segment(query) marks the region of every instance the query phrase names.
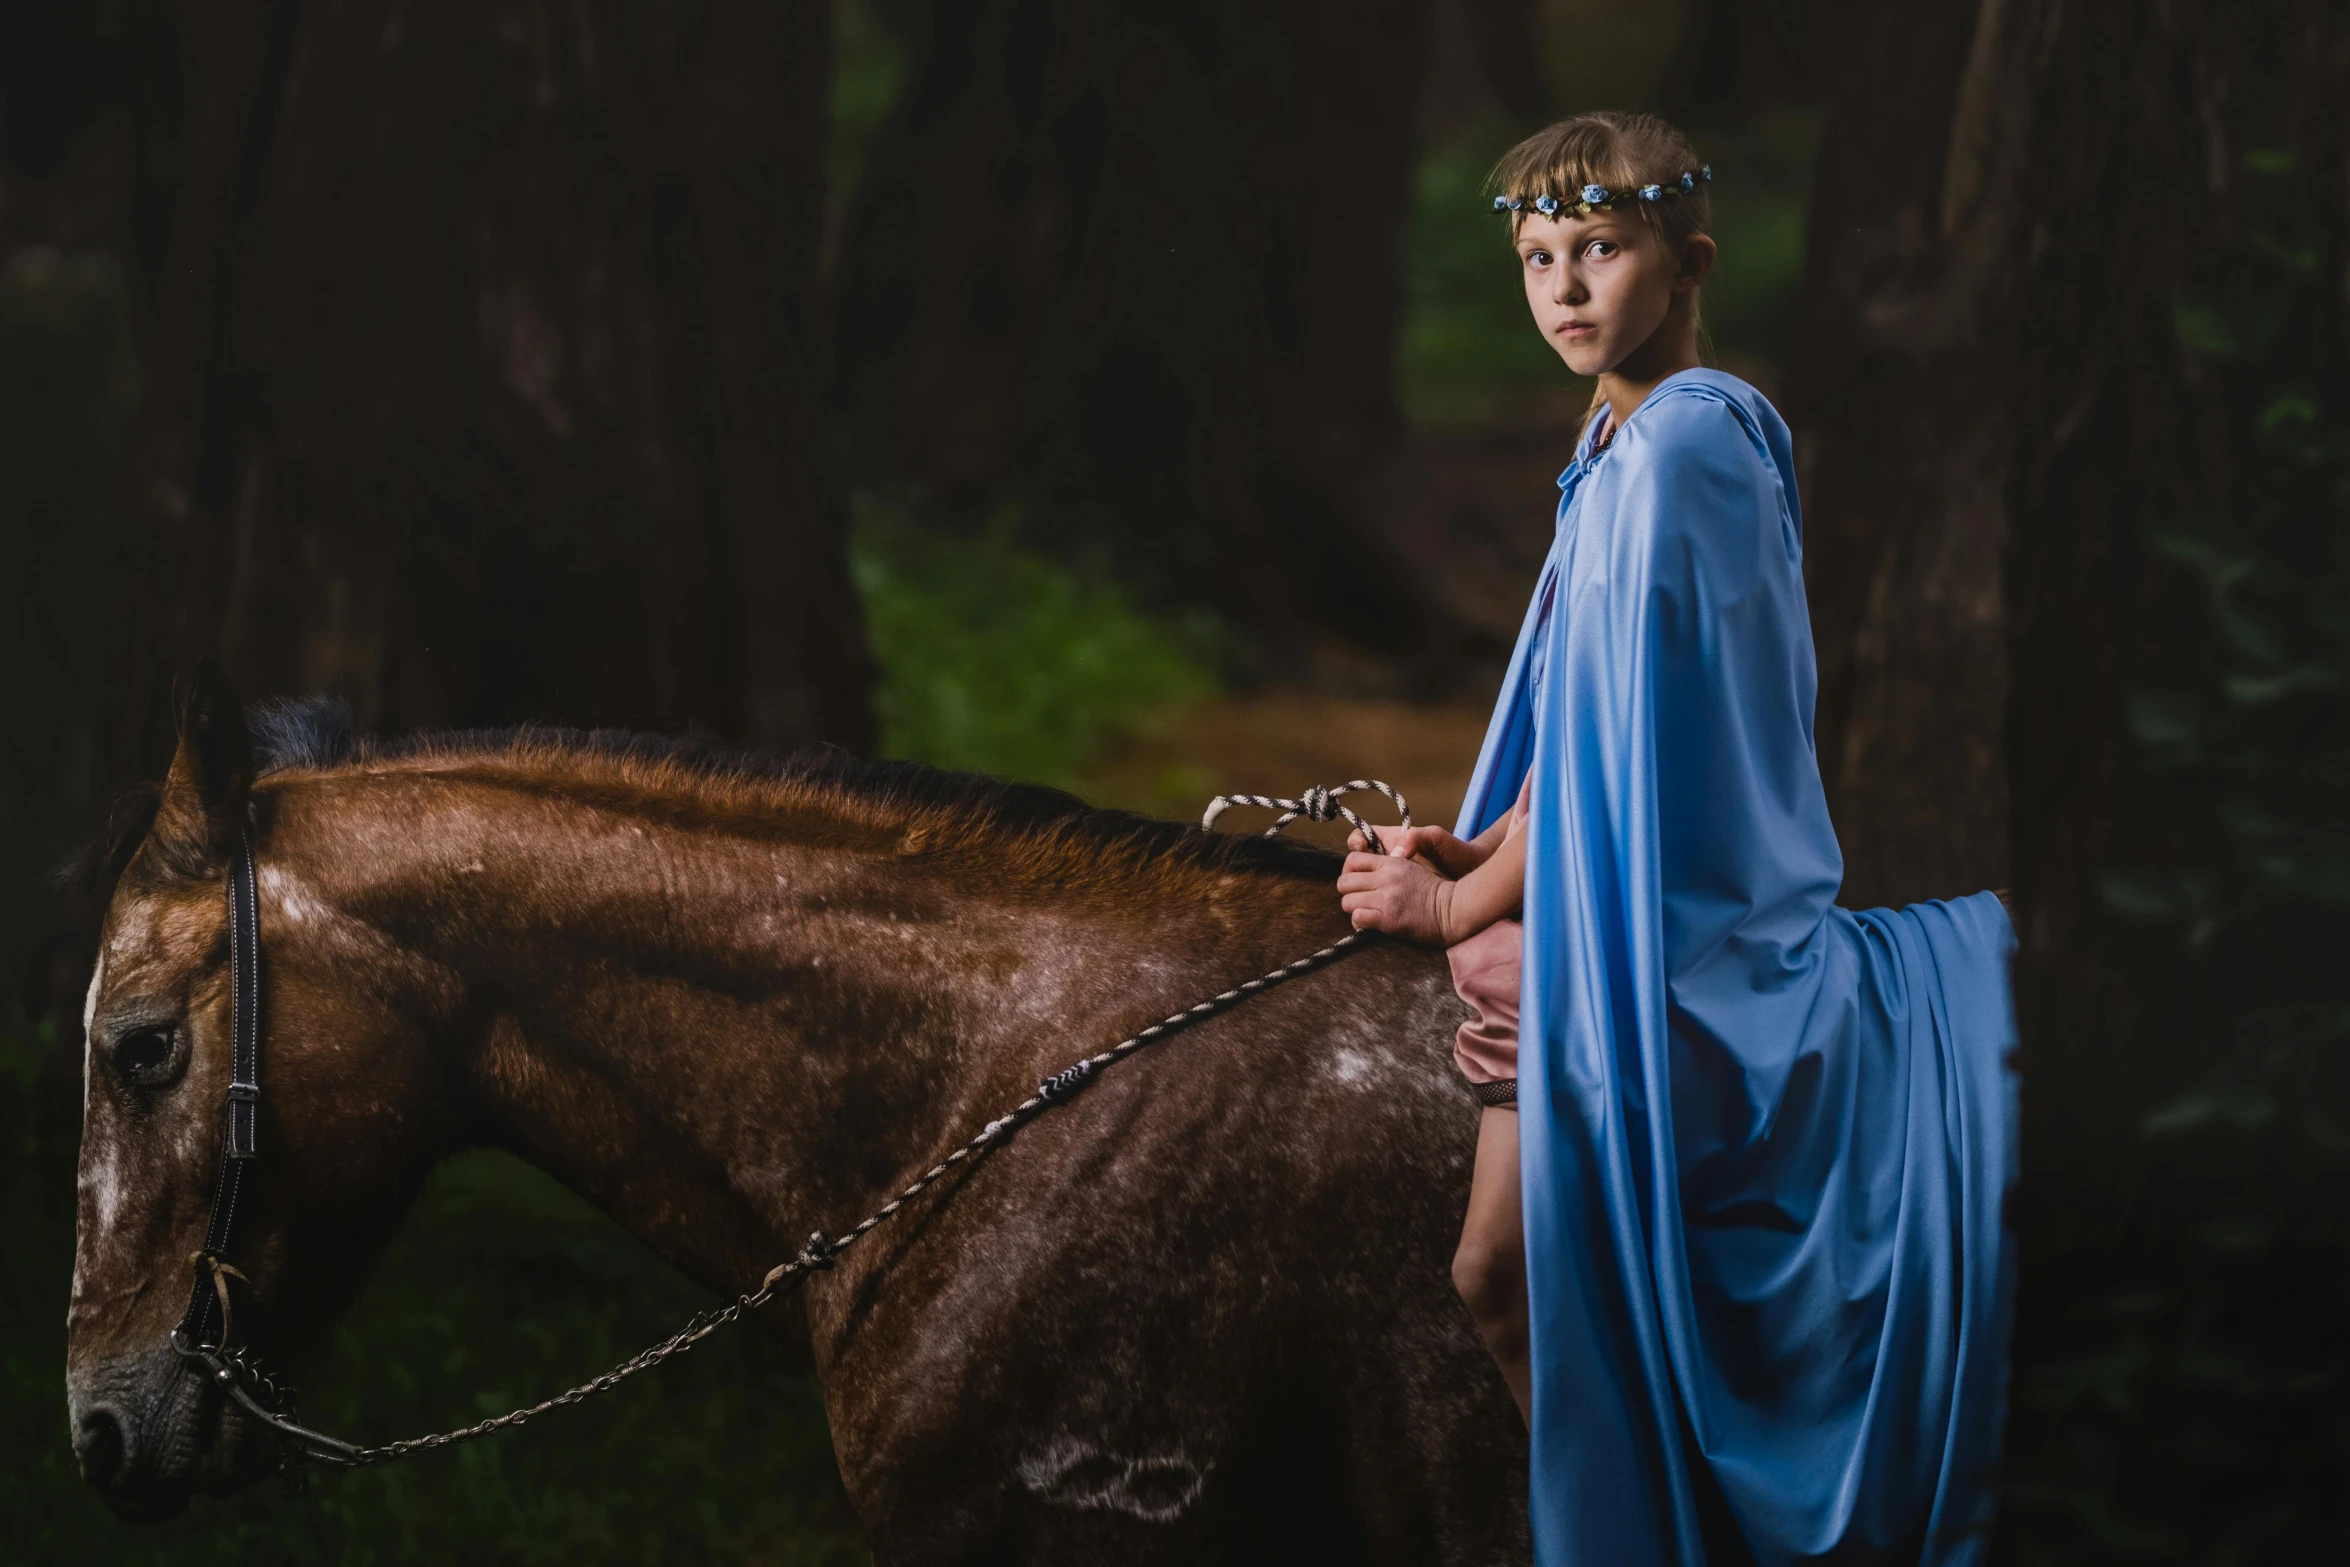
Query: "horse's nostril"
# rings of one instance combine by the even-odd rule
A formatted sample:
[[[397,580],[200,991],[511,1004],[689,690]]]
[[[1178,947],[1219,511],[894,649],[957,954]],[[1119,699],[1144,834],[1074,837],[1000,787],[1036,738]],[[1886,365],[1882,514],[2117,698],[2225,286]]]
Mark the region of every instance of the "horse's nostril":
[[[88,1484],[103,1489],[113,1482],[122,1466],[124,1447],[122,1427],[119,1418],[111,1408],[100,1406],[84,1412],[76,1423],[73,1444],[83,1477]]]

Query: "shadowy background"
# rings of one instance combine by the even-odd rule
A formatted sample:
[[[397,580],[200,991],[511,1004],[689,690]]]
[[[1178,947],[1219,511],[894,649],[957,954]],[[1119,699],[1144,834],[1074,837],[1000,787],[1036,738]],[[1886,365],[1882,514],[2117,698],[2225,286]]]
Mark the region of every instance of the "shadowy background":
[[[699,4],[9,0],[0,4],[0,649],[12,696],[0,761],[0,1223],[13,1240],[0,1301],[0,1539],[23,1561],[862,1560],[813,1389],[783,1346],[745,1334],[519,1437],[132,1529],[107,1517],[73,1475],[61,1393],[83,988],[95,910],[63,908],[47,879],[124,783],[162,770],[171,677],[214,653],[249,694],[337,692],[378,729],[547,719],[850,747],[1056,782],[1111,804],[1188,816],[1213,792],[1386,776],[1431,820],[1455,808],[1588,394],[1530,331],[1483,174],[1517,136],[1581,108],[1656,108],[1683,123],[1713,167],[1722,267],[1704,303],[1716,359],[1770,392],[1797,431],[1821,694],[1816,734],[1857,905],[2014,886],[2027,1095],[2021,1281],[2003,1561],[2311,1562],[2350,1551],[2344,1044],[2350,1025],[2350,767],[2338,715],[2350,619],[2340,540],[2350,504],[2350,22],[2324,0],[1924,0],[1895,8],[1849,0],[1277,0],[1177,7],[1076,0],[700,0]],[[438,1174],[306,1394],[321,1423],[376,1439],[468,1419],[603,1369],[701,1303],[695,1291],[571,1196],[512,1161],[467,1156]]]

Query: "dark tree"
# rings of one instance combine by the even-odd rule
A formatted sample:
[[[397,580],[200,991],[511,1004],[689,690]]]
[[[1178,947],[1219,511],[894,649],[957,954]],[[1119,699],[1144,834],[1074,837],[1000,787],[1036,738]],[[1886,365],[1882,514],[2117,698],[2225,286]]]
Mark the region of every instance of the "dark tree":
[[[1428,22],[1427,0],[1289,0],[1253,6],[1142,8],[1069,0],[925,0],[905,7],[913,66],[898,112],[876,145],[849,226],[837,286],[838,389],[857,473],[870,481],[918,481],[947,515],[1020,502],[1038,537],[1107,554],[1162,592],[1215,602],[1267,644],[1288,649],[1332,632],[1384,650],[1425,649],[1445,633],[1434,599],[1383,542],[1415,484],[1393,382],[1401,247]]]
[[[114,528],[114,754],[127,763],[154,742],[165,676],[215,648],[249,690],[343,691],[366,720],[392,727],[537,719],[713,729],[766,743],[867,737],[861,631],[812,434],[812,275],[820,227],[829,9],[816,1],[720,0],[690,8],[630,3],[300,6],[284,0],[232,0],[191,14],[183,44],[189,99],[145,379]]]
[[[2020,1272],[2002,1559],[2301,1562],[2341,1557],[2350,1416],[2341,1324],[2350,1319],[2350,969],[2350,762],[2340,696],[2350,676],[2350,289],[2350,18],[2321,0],[2163,6],[1955,0],[1921,7],[1824,7],[1811,35],[1839,92],[1819,170],[1809,279],[1790,370],[1823,684],[1818,734],[1858,902],[1961,891],[2005,878],[2012,843],[2024,1118]]]
[[[1431,7],[1434,38],[1428,70],[1455,78],[1437,83],[1438,113],[1472,99],[1480,110],[1498,110],[1508,123],[1528,130],[1544,121],[1551,97],[1542,75],[1536,0],[1435,0]]]
[[[2343,1368],[2350,1285],[2350,796],[2342,695],[2350,664],[2350,144],[2350,15],[2328,0],[2036,6],[2014,10],[2026,47],[2006,76],[2033,168],[2012,253],[2022,271],[2009,473],[2013,840],[2023,933],[2017,992],[2025,1051],[2024,1241],[2006,1541],[2012,1559],[2317,1562],[2350,1550],[2350,1381]]]
[[[2020,108],[2040,20],[2034,8],[1988,0],[1935,0],[1894,10],[1862,3],[1816,5],[1807,36],[1835,93],[1817,170],[1807,279],[1790,343],[1787,402],[1801,466],[1808,584],[1822,683],[1815,737],[1847,866],[1845,902],[1857,906],[1960,894],[2009,881],[2003,730],[2007,672],[2000,564],[2009,529],[2003,488],[2013,448],[2017,289],[2039,206]]]
[[[1660,97],[1661,111],[1680,122],[1700,126],[1740,122],[1766,108],[1814,101],[1819,95],[1819,47],[1811,31],[1821,12],[1835,13],[1838,0],[1694,0],[1682,13],[1677,44],[1665,68]],[[1849,23],[1850,17],[1834,16],[1836,22]]]
[[[69,990],[88,955],[53,946],[55,902],[46,875],[90,827],[92,806],[109,785],[100,671],[103,650],[119,626],[104,597],[102,536],[139,380],[133,307],[140,279],[153,276],[162,180],[142,152],[179,113],[170,18],[150,3],[91,8],[62,0],[26,0],[0,7],[0,660],[12,687],[7,739],[0,743],[0,1030],[20,1005],[33,1012]]]

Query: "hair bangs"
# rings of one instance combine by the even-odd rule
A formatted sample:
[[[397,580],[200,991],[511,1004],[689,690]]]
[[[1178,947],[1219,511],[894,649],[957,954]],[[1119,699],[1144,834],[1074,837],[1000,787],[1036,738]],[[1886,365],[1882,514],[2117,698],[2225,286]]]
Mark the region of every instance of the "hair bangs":
[[[1674,192],[1662,201],[1618,198],[1611,210],[1635,209],[1643,222],[1676,240],[1710,230],[1710,204],[1705,183],[1686,195],[1676,190],[1680,178],[1704,167],[1685,136],[1669,123],[1653,115],[1598,111],[1554,123],[1517,144],[1499,159],[1488,179],[1489,194],[1527,199],[1551,195],[1571,204],[1585,187],[1597,185],[1615,193],[1628,193],[1653,183]],[[1510,214],[1513,234],[1530,213],[1520,211]]]
[[[1568,199],[1587,185],[1600,185],[1615,191],[1637,184],[1639,171],[1633,168],[1619,139],[1593,119],[1583,118],[1556,124],[1516,145],[1498,161],[1487,182],[1493,193],[1532,198],[1546,194]]]

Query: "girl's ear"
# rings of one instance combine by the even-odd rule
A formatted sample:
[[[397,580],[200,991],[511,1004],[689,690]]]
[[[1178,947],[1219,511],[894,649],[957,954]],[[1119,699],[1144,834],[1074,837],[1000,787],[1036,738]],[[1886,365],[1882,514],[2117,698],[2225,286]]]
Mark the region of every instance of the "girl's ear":
[[[1709,234],[1692,235],[1682,243],[1679,268],[1674,281],[1674,292],[1679,293],[1693,292],[1709,279],[1718,255],[1716,243]]]

